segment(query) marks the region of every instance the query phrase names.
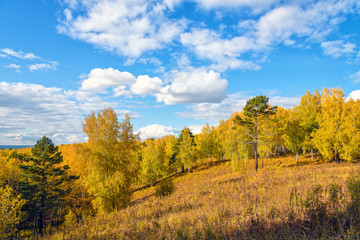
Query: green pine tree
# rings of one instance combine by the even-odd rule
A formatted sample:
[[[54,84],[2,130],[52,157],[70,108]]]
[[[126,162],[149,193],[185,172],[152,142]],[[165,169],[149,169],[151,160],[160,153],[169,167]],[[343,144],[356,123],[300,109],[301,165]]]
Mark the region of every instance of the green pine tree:
[[[275,114],[278,106],[270,107],[268,103],[269,98],[265,96],[260,95],[253,98],[249,99],[243,109],[244,117],[239,116],[241,115],[236,115],[234,119],[235,124],[244,127],[241,129],[247,137],[247,142],[253,145],[255,161],[255,169],[257,172],[258,166],[258,147],[260,142],[265,140],[264,135],[266,133],[266,129],[263,128],[269,120],[270,115]]]
[[[27,202],[23,208],[28,214],[29,220],[34,222],[35,226],[36,232],[42,235],[48,219],[48,210],[54,206],[58,206],[62,204],[62,199],[70,192],[70,188],[66,186],[67,182],[77,179],[78,177],[69,175],[67,174],[68,166],[59,166],[62,161],[62,157],[58,149],[47,136],[45,136],[38,140],[32,149],[32,157],[22,157],[22,163],[18,165],[22,171],[22,180],[20,184],[20,192],[22,196]]]

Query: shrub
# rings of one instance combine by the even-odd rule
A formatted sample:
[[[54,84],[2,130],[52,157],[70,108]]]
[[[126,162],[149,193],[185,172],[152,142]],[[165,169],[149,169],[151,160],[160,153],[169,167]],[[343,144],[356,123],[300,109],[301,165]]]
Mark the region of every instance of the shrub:
[[[360,205],[360,171],[353,171],[347,180],[347,185],[351,199],[353,204]]]
[[[71,228],[75,226],[77,222],[77,218],[75,213],[74,213],[71,209],[65,217],[64,227],[69,228]]]
[[[168,179],[161,182],[157,185],[155,191],[156,189],[156,196],[161,197],[167,196],[172,194],[175,189],[175,186],[173,180]]]

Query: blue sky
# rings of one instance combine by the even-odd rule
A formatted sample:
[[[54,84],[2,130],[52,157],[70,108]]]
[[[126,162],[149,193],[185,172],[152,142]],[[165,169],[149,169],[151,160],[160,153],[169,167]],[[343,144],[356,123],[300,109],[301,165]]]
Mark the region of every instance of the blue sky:
[[[56,144],[87,141],[81,125],[86,115],[110,107],[114,108],[120,118],[126,113],[130,114],[135,131],[139,131],[143,139],[178,133],[185,125],[197,133],[205,123],[216,124],[222,119],[228,119],[233,111],[242,109],[247,99],[257,95],[264,94],[270,97],[270,103],[288,108],[298,104],[302,95],[308,90],[312,92],[317,89],[341,87],[347,97],[360,98],[360,3],[356,0],[182,0],[161,0],[157,1],[135,0],[2,0],[0,7],[0,144],[32,144],[43,135],[48,135]]]

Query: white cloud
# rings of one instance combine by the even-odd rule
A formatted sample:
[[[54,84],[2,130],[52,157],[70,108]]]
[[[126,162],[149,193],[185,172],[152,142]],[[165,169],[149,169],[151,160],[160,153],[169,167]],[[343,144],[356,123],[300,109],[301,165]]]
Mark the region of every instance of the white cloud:
[[[4,67],[7,68],[13,69],[17,72],[22,72],[19,70],[21,67],[21,65],[14,64],[10,64]]]
[[[297,1],[290,1],[288,5],[280,6],[270,11],[260,18],[255,28],[255,35],[257,39],[257,44],[264,47],[279,43],[283,43],[287,44],[292,43],[297,40],[289,38],[305,38],[305,40],[316,41],[316,42],[323,41],[324,38],[336,30],[338,25],[342,23],[345,19],[341,15],[353,11],[355,0],[336,1],[332,0],[324,0],[326,1],[312,2],[306,2],[302,5]]]
[[[256,70],[260,68],[257,65],[249,61],[237,59],[242,54],[254,49],[257,48],[256,42],[252,39],[244,36],[236,37],[229,39],[223,39],[216,33],[207,29],[193,29],[191,32],[182,34],[180,39],[183,45],[193,48],[198,57],[202,59],[207,59],[211,60],[216,63],[212,67],[218,70],[223,71],[227,70],[228,68],[233,69],[241,69]]]
[[[156,98],[158,102],[163,102],[168,105],[176,104],[189,103],[216,102],[223,100],[226,96],[227,92],[228,80],[221,78],[220,73],[215,72],[211,70],[207,72],[206,70],[200,69],[191,69],[188,71],[177,71],[173,73],[173,80],[171,84],[167,85],[160,89],[159,93],[155,94]]]
[[[6,55],[22,59],[26,59],[31,60],[37,59],[41,58],[32,53],[25,53],[21,51],[16,51],[10,48],[4,48],[0,50],[1,52],[6,54]]]
[[[196,3],[202,7],[208,10],[210,9],[223,8],[247,7],[251,9],[256,13],[263,10],[267,9],[273,5],[280,2],[280,0],[225,0],[227,1],[221,0],[191,0]],[[182,2],[184,2],[184,0],[164,0],[164,1],[168,7],[172,9],[178,4]]]
[[[310,19],[307,15],[307,12],[297,6],[282,6],[269,11],[268,13],[261,17],[256,25],[256,42],[259,47],[265,47],[269,46],[274,43],[284,42],[294,35],[297,36],[309,36],[312,32],[311,22],[314,19]]]
[[[63,132],[74,131],[81,135],[81,120],[77,115],[80,111],[80,107],[74,102],[68,99],[60,89],[56,88],[47,88],[40,85],[33,84],[0,82],[0,125],[5,124],[9,125],[11,129],[6,129],[7,134],[0,138],[1,142],[28,144],[32,144],[35,140],[43,135],[52,135],[59,132]],[[61,141],[64,139],[55,139]],[[37,131],[32,129],[38,129]]]
[[[352,43],[346,43],[342,40],[339,40],[335,41],[328,41],[321,43],[321,48],[322,46],[325,55],[328,55],[334,58],[338,58],[343,55],[356,52],[355,51],[356,45]]]
[[[142,140],[144,140],[150,138],[160,138],[167,135],[176,135],[178,134],[178,130],[171,127],[158,124],[151,124],[153,125],[148,125],[139,129],[138,132],[139,133]]]
[[[233,58],[225,58],[221,60],[223,61],[218,61],[218,62],[210,66],[210,68],[216,70],[220,72],[223,72],[227,70],[228,69],[236,69],[258,71],[261,67],[257,64],[251,61],[247,61],[239,59]]]
[[[26,53],[22,51],[16,51],[10,48],[4,48],[0,50],[0,57],[9,57],[9,56],[17,58],[25,61],[26,60],[35,60],[37,59],[44,62],[42,63],[38,63],[29,65],[29,70],[31,71],[46,70],[56,70],[58,63],[59,62],[53,61],[49,61],[45,60],[38,56],[33,53]],[[5,67],[10,68],[17,69],[17,72],[20,72],[19,69],[22,66],[15,64],[10,64]]]
[[[162,85],[162,82],[158,77],[152,78],[147,75],[140,75],[139,77],[138,75],[136,82],[131,86],[131,90],[134,94],[146,96],[144,95],[152,95],[158,92],[160,89]]]
[[[100,92],[107,88],[112,87],[117,87],[121,86],[130,85],[135,82],[136,79],[131,73],[127,72],[121,72],[118,70],[112,68],[102,69],[100,68],[96,68],[91,70],[87,77],[82,83],[81,89],[83,90],[87,90],[96,91]]]
[[[204,125],[192,125],[188,126],[192,133],[195,134],[200,134]]]
[[[100,111],[110,106],[116,109],[117,103],[104,101],[100,98],[87,92],[79,91],[64,91],[58,88],[48,88],[41,85],[21,83],[12,83],[0,82],[0,127],[0,143],[15,144],[33,144],[35,140],[44,135],[55,138],[53,140],[57,143],[66,143],[75,139],[84,141],[86,139],[81,130],[82,129],[81,122],[85,115],[93,111]],[[137,113],[129,113],[133,116]]]
[[[222,102],[218,103],[202,103],[187,107],[191,110],[190,111],[178,112],[177,115],[183,118],[188,118],[202,120],[210,122],[218,122],[222,119],[228,119],[234,111],[241,111],[245,105],[247,100],[253,97],[242,93],[235,93],[227,96]],[[272,105],[278,105],[287,108],[293,107],[295,104],[299,104],[301,99],[300,97],[291,97],[271,96],[269,99],[269,103]]]
[[[22,66],[14,64],[10,64],[4,67],[9,68],[18,69]]]
[[[263,57],[268,55],[271,49],[282,43],[287,46],[301,46],[297,43],[317,43],[326,42],[326,37],[335,31],[340,24],[345,20],[345,14],[352,13],[358,6],[356,0],[325,0],[321,1],[303,0],[230,0],[226,1],[218,0],[191,0],[200,8],[188,9],[195,14],[199,11],[227,13],[235,8],[247,8],[253,15],[250,19],[240,18],[239,22],[235,28],[238,32],[223,31],[222,26],[215,30],[206,28],[206,23],[195,25],[192,21],[182,18],[172,18],[174,13],[184,0],[147,1],[143,0],[99,0],[95,1],[71,0],[65,0],[65,4],[70,8],[64,9],[64,17],[58,25],[58,31],[69,36],[95,45],[100,48],[128,57],[125,64],[133,64],[143,53],[157,50],[167,46],[185,47],[193,51],[199,60],[210,60],[210,69],[222,72],[229,69],[256,70],[260,69]],[[350,51],[353,46],[345,43],[340,51]],[[148,63],[145,57],[139,60]],[[160,64],[156,60],[153,64]],[[178,42],[183,46],[177,46]],[[188,26],[193,26],[189,30]]]
[[[123,85],[118,87],[117,87],[113,89],[114,95],[116,97],[121,96],[132,97],[133,93],[129,90],[128,91],[127,86]]]
[[[352,91],[346,99],[348,101],[350,99],[352,99],[356,101],[356,100],[360,100],[360,90],[354,90],[356,91]]]
[[[148,1],[144,0],[100,0],[98,1],[82,1],[87,6],[75,8],[75,4],[71,3],[72,10],[66,9],[64,13],[65,17],[60,23],[58,27],[59,32],[68,35],[73,38],[78,39],[94,44],[98,47],[130,57],[138,57],[145,52],[162,48],[164,44],[172,42],[184,29],[185,22],[181,20],[168,20],[165,15],[166,5],[159,2]]]
[[[101,92],[108,88],[113,88],[114,96],[123,96],[130,97],[135,94],[143,96],[148,95],[153,95],[159,91],[162,85],[161,79],[157,77],[152,78],[147,75],[141,75],[135,78],[135,76],[128,72],[120,72],[119,70],[111,68],[103,69],[99,68],[95,68],[90,71],[85,80],[83,80],[81,88],[83,90],[89,90],[97,92]]]
[[[185,33],[181,34],[180,40],[183,45],[193,50],[198,58],[213,61],[212,68],[222,72],[228,69],[259,70],[262,56],[267,55],[272,48],[279,44],[283,44],[287,46],[295,45],[298,41],[313,42],[323,42],[326,36],[335,31],[345,18],[341,15],[352,11],[356,1],[352,0],[340,1],[334,1],[330,0],[318,2],[306,2],[306,4],[302,4],[298,1],[289,1],[287,5],[279,5],[267,12],[258,19],[252,19],[240,20],[238,25],[239,35],[224,35],[212,30],[205,28],[197,28]],[[329,46],[325,42],[322,46],[328,49],[326,53],[336,56],[340,54],[352,52],[356,46],[351,43],[344,43],[341,45]],[[227,4],[232,5],[232,1],[203,0],[211,6],[223,6]],[[248,1],[236,1],[240,4]]]
[[[245,106],[246,102],[249,97],[240,93],[232,94],[227,96],[224,100],[219,103],[202,103],[187,107],[191,110],[190,111],[178,112],[177,115],[183,118],[188,118],[201,120],[213,122],[218,122],[222,119],[228,119],[234,111],[240,111]]]
[[[29,65],[29,69],[30,71],[47,70],[56,70],[56,66],[59,64],[56,62],[52,62],[51,64],[47,63],[40,63]]]
[[[108,88],[112,88],[115,97],[121,96],[130,97],[134,95],[145,97],[147,95],[156,97],[157,102],[162,102],[168,105],[187,103],[214,102],[218,102],[226,97],[228,83],[226,79],[222,79],[219,73],[212,71],[207,71],[201,68],[197,69],[188,67],[187,70],[181,71],[174,71],[169,74],[169,78],[173,81],[169,84],[163,87],[164,82],[159,77],[151,77],[147,75],[141,75],[136,78],[129,72],[121,72],[118,70],[112,68],[104,69],[97,68],[91,70],[86,79],[82,82],[81,90],[89,90],[95,92],[101,92]]]
[[[350,78],[354,84],[360,83],[360,71],[357,72],[350,75]]]
[[[301,97],[288,97],[276,96],[273,96],[269,97],[269,104],[273,106],[277,105],[286,108],[291,108],[295,106],[300,104]]]
[[[220,0],[194,0],[199,3],[206,8],[227,7],[232,7],[230,8],[237,7],[249,7],[257,11],[264,9],[265,9],[276,3],[281,2],[278,0],[226,0],[228,1]]]

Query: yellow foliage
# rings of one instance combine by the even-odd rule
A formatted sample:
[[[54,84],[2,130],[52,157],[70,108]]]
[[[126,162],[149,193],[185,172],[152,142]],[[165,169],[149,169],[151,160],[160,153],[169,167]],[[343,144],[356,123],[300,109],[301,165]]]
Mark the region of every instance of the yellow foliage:
[[[83,130],[88,136],[89,140],[87,144],[88,157],[86,171],[86,182],[89,193],[95,196],[94,205],[100,212],[110,212],[126,206],[130,199],[131,193],[131,184],[138,172],[139,158],[138,143],[138,136],[133,133],[129,115],[125,115],[125,119],[119,123],[115,112],[112,108],[108,108],[97,114],[93,113],[85,118],[83,125]]]
[[[21,209],[23,205],[24,205],[26,201],[20,199],[20,195],[15,194],[13,189],[7,185],[5,188],[0,188],[0,233],[1,239],[6,239],[15,235],[17,225],[20,221],[21,217]]]

